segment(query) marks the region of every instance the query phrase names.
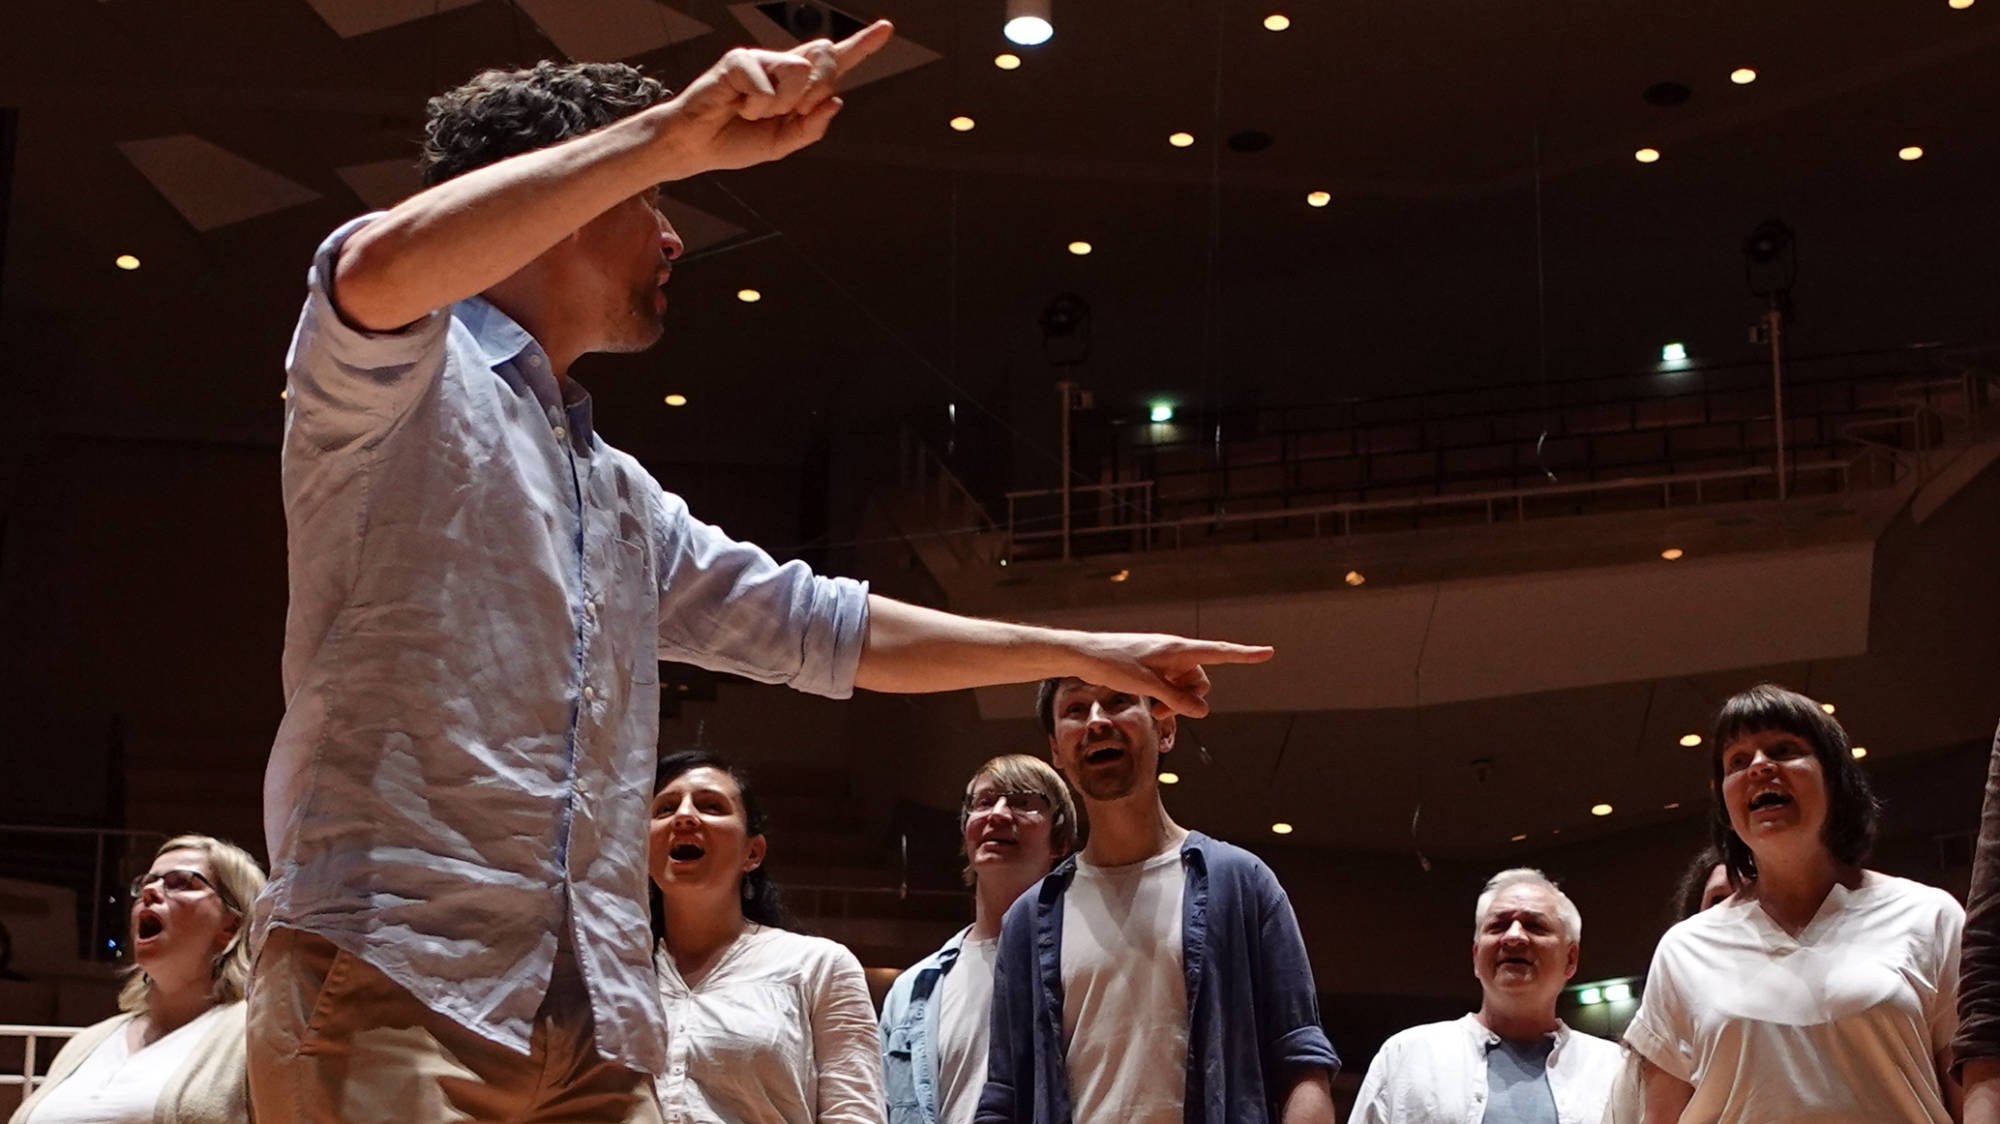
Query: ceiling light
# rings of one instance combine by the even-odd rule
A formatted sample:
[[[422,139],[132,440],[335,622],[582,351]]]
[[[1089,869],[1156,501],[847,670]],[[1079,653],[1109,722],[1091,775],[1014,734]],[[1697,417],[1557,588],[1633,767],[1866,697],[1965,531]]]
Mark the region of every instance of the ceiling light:
[[[969,132],[975,128],[975,120],[967,116],[960,115],[950,119],[949,125],[953,130],[961,132]]]
[[[1080,240],[1069,243],[1067,248],[1070,253],[1077,256],[1084,256],[1090,254],[1093,248],[1089,242]]]
[[[289,394],[287,389],[281,389],[280,396],[281,400],[288,400]]]
[[[1174,416],[1174,408],[1171,404],[1163,403],[1156,403],[1151,406],[1149,412],[1149,420],[1156,423],[1172,422]]]
[[[1272,833],[1280,835],[1287,835],[1293,833],[1294,829],[1293,825],[1288,822],[1273,822],[1270,826]]]
[[[1677,802],[1671,802],[1663,806],[1665,810],[1674,810],[1680,808],[1680,802],[1676,801]]]
[[[1192,134],[1185,132],[1177,132],[1170,134],[1168,141],[1173,147],[1184,148],[1192,146],[1195,139]]]
[[[1286,15],[1279,13],[1274,13],[1265,17],[1262,22],[1265,29],[1276,33],[1290,28],[1291,22]]]
[[[1008,40],[1021,46],[1035,46],[1047,42],[1053,35],[1051,0],[1007,0],[1005,11],[1006,17],[1003,33]]]
[[[1351,587],[1358,587],[1365,583],[1366,579],[1364,575],[1358,570],[1349,570],[1344,577],[1344,582]]]
[[[1641,163],[1653,163],[1659,161],[1661,154],[1656,148],[1644,147],[1635,151],[1634,159]]]
[[[1600,803],[1592,806],[1590,811],[1593,816],[1602,817],[1610,815],[1614,810],[1613,806],[1607,803]]]
[[[1866,746],[1852,746],[1850,751],[1853,758],[1858,759],[1865,758],[1868,753]]]
[[[1684,747],[1692,748],[1701,745],[1703,741],[1703,736],[1696,733],[1690,733],[1682,736],[1679,740],[1679,744]]]
[[[665,396],[664,403],[671,407],[681,407],[686,405],[688,401],[687,396],[677,393],[673,393]]]
[[[1308,205],[1317,208],[1327,207],[1331,200],[1331,193],[1321,190],[1316,190],[1309,193],[1306,198]]]
[[[1819,704],[1821,710],[1828,715],[1832,715],[1836,713],[1836,705],[1830,702],[1823,702]]]
[[[1756,81],[1758,74],[1755,69],[1747,67],[1741,67],[1732,71],[1729,76],[1732,83],[1740,85],[1746,85]]]
[[[1131,573],[1129,569],[1121,569],[1108,575],[1108,580],[1115,582],[1124,582],[1130,579]]]
[[[1661,361],[1666,362],[1680,362],[1687,360],[1687,352],[1685,344],[1681,342],[1670,342],[1663,345],[1661,351]]]
[[[1159,773],[1157,778],[1159,783],[1165,785],[1171,785],[1179,783],[1180,779],[1179,774],[1169,771]]]
[[[1521,833],[1510,836],[1510,842],[1518,842],[1526,840],[1528,837],[1526,833]]]
[[[130,254],[121,254],[114,259],[114,265],[121,270],[132,271],[139,269],[141,265],[140,259]]]
[[[739,290],[736,295],[738,300],[745,303],[755,303],[761,300],[761,292],[752,288],[745,288]]]
[[[1603,990],[1603,998],[1608,1003],[1617,1003],[1630,1001],[1632,997],[1630,983],[1619,982],[1605,986]]]
[[[1684,556],[1683,549],[1676,547],[1670,547],[1661,552],[1660,557],[1665,560],[1672,561],[1678,560]]]
[[[994,57],[994,65],[999,69],[1012,71],[1019,68],[1022,64],[1020,57],[1010,52],[1004,52]]]
[[[1947,0],[1949,7],[1955,10],[1964,10],[1973,6],[1974,0]]]
[[[1585,1006],[1596,1005],[1602,1002],[1602,990],[1598,987],[1593,986],[1581,989],[1578,993],[1578,1003]]]
[[[1912,145],[1900,148],[1897,155],[1900,159],[1906,162],[1918,160],[1924,156],[1924,148]]]

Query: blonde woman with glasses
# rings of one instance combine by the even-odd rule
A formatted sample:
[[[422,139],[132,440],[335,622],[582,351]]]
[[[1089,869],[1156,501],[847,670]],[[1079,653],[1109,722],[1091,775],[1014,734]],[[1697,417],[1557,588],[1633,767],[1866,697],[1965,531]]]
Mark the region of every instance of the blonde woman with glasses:
[[[253,955],[244,913],[263,888],[266,875],[250,855],[227,842],[201,835],[182,835],[166,842],[131,886],[130,933],[134,962],[119,1000],[122,1013],[83,1030],[57,1055],[43,1084],[11,1118],[10,1124],[230,1124],[249,1120],[244,996]]]

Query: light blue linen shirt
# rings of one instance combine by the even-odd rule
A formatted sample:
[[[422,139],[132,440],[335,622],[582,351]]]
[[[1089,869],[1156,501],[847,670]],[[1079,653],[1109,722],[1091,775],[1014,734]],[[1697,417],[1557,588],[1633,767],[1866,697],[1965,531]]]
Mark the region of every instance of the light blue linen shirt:
[[[372,215],[342,226],[318,249],[290,356],[282,473],[291,594],[282,667],[287,706],[265,780],[265,828],[274,876],[256,908],[256,924],[309,930],[370,962],[425,1005],[523,1054],[561,942],[571,946],[590,999],[598,1050],[608,1060],[653,1073],[665,1065],[665,1033],[645,909],[647,817],[658,744],[658,659],[681,661],[837,698],[851,694],[866,623],[866,585],[818,576],[697,521],[634,460],[597,438],[588,395],[571,379],[559,384],[542,349],[523,328],[487,301],[470,298],[394,333],[365,333],[341,321],[327,290],[339,245]]]
[[[970,925],[950,938],[942,947],[900,974],[887,992],[879,1017],[889,1124],[936,1124],[938,1117],[938,1026],[944,978],[952,971],[971,930]]]

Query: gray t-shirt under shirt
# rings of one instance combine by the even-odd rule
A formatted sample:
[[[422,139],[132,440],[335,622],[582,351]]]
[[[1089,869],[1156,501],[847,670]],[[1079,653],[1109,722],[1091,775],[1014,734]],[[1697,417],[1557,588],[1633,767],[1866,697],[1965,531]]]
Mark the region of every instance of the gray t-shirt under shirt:
[[[1555,1041],[1554,1036],[1544,1036],[1531,1041],[1519,1042],[1503,1039],[1489,1048],[1487,1057],[1488,1101],[1482,1124],[1558,1124],[1558,1115],[1546,1074],[1547,1062]]]

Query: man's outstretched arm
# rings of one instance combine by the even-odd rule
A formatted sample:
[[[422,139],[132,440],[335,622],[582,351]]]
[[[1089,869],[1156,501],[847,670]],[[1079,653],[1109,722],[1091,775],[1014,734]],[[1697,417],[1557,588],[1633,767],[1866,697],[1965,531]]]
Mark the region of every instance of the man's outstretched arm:
[[[1272,648],[1143,633],[1092,633],[969,618],[871,595],[868,600],[869,618],[855,681],[857,687],[878,691],[910,693],[940,691],[1068,676],[1157,699],[1168,710],[1193,717],[1206,715],[1209,683],[1203,664],[1260,663],[1272,657]]]
[[[477,169],[415,195],[357,232],[342,246],[333,284],[342,314],[357,327],[384,332],[407,325],[432,311],[490,288],[614,205],[658,184],[706,172],[776,160],[821,139],[841,103],[834,94],[839,76],[887,42],[894,31],[884,20],[839,43],[816,41],[787,52],[734,49],[675,97],[587,135]]]

